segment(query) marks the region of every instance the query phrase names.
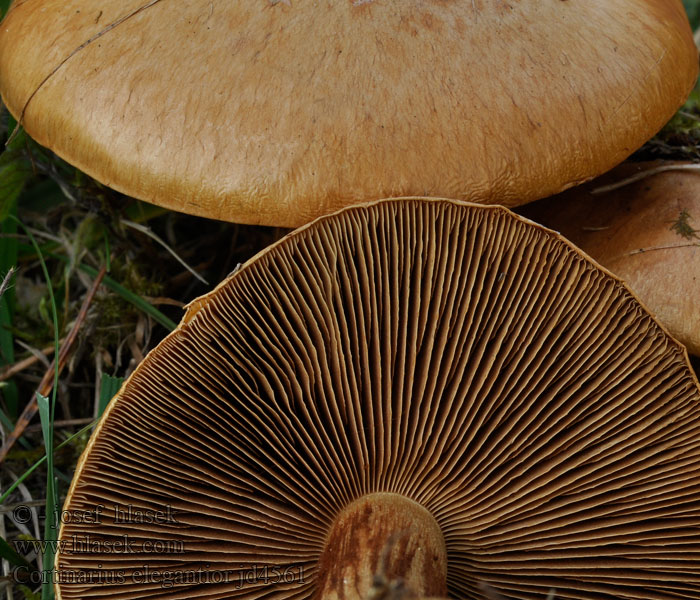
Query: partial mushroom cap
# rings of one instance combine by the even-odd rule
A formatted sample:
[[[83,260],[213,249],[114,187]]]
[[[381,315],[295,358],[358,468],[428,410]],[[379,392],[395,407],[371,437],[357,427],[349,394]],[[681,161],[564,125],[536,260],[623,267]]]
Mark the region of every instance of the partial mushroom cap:
[[[522,208],[521,213],[546,226],[559,231],[598,262],[623,279],[646,306],[692,354],[700,355],[700,171],[681,170],[686,163],[650,162],[625,164],[591,183],[571,190],[559,196],[543,200]],[[592,193],[607,186],[613,186],[649,171],[657,173],[603,193]],[[679,166],[679,170],[655,171]]]
[[[542,0],[535,2],[404,0],[249,0],[244,2],[190,1],[178,5],[162,0],[34,0],[16,3],[0,27],[0,89],[4,101],[32,137],[105,184],[140,199],[192,214],[244,223],[296,226],[350,203],[394,196],[443,196],[511,206],[553,194],[612,168],[654,134],[684,101],[697,76],[697,53],[681,0]]]
[[[392,581],[403,577],[416,595],[482,598],[482,589],[493,589],[507,597],[544,600],[552,588],[561,599],[622,598],[652,600],[700,597],[700,394],[683,348],[656,323],[623,285],[556,234],[501,209],[440,200],[401,199],[348,209],[298,230],[257,256],[189,309],[185,322],[144,360],[109,407],[83,455],[65,505],[66,515],[100,515],[96,522],[64,522],[58,558],[59,596],[65,600],[97,598],[242,599],[272,598],[365,600],[377,573]],[[167,520],[128,518],[127,508],[134,516],[163,514]]]

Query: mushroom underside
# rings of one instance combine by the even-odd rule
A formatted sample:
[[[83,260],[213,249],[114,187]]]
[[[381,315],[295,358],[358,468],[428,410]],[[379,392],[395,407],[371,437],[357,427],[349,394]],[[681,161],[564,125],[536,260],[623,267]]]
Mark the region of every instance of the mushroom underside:
[[[66,515],[98,515],[62,524],[58,595],[65,600],[95,598],[365,598],[377,574],[403,579],[415,593],[480,599],[484,584],[511,598],[544,599],[553,587],[558,598],[663,600],[700,597],[700,503],[700,428],[697,385],[683,350],[643,309],[626,287],[555,234],[500,209],[440,200],[391,200],[349,209],[294,232],[254,259],[193,306],[183,324],[147,357],[111,404],[82,459],[66,504]]]

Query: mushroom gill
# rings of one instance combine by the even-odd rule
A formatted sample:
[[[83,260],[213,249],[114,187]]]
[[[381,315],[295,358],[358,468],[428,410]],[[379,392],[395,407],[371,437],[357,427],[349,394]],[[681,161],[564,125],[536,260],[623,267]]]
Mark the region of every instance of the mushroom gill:
[[[654,600],[700,597],[700,409],[698,389],[683,349],[653,320],[623,284],[554,233],[501,209],[444,200],[403,199],[350,208],[299,229],[253,259],[211,293],[192,304],[182,324],[145,359],[111,404],[81,460],[67,503],[58,557],[59,597],[65,600],[96,598],[366,598],[379,565],[388,579],[403,578],[417,595],[481,598],[483,585],[511,598],[543,599],[555,587],[558,598],[586,599],[619,598]]]
[[[559,196],[547,198],[523,208],[521,214],[559,232],[598,262],[622,279],[673,336],[687,347],[689,353],[700,356],[700,311],[697,306],[700,293],[700,231],[696,230],[700,215],[700,178],[695,164],[667,161],[649,162],[628,162],[586,185],[578,186]]]

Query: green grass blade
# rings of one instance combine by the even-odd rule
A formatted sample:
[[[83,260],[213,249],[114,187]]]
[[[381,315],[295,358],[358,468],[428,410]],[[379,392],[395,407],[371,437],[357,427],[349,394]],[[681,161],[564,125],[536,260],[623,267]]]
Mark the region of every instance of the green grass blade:
[[[6,290],[6,294],[0,299],[0,365],[3,366],[9,365],[15,362],[14,355],[14,343],[12,331],[12,312],[10,308],[11,303],[10,298],[5,296],[12,293],[12,289]],[[8,417],[13,421],[17,418],[19,401],[17,387],[13,381],[9,381],[7,386],[4,387],[2,392],[8,412]]]
[[[0,538],[0,557],[8,561],[13,566],[23,567],[34,570],[30,563],[28,562],[21,556],[2,538]]]
[[[0,366],[8,365],[14,363],[14,338],[12,331],[15,297],[15,290],[12,284],[5,291],[0,299]],[[16,204],[10,208],[11,218],[5,219],[0,225],[0,232],[5,235],[0,236],[0,277],[4,276],[12,268],[16,266],[18,257],[18,241],[15,235],[17,226],[14,220],[16,212]],[[12,380],[3,388],[2,393],[8,413],[8,417],[13,423],[16,419],[18,414],[19,397],[16,384]],[[12,430],[11,426],[8,431]]]
[[[13,431],[15,426],[13,421],[9,417],[1,408],[0,411],[0,423],[4,427],[6,431]],[[32,449],[33,445],[23,436],[19,438],[18,443],[23,447],[28,450]],[[8,389],[12,382],[6,382],[9,384],[3,389]]]
[[[59,372],[58,368],[59,346],[58,316],[52,282],[42,253],[32,233],[16,217],[10,216],[23,230],[36,250],[47,285],[50,301],[53,325],[54,343],[54,376],[51,396],[50,400],[38,392],[36,396],[40,414],[47,460],[47,484],[44,537],[47,542],[43,559],[44,570],[46,578],[42,584],[42,600],[54,600],[53,572],[53,561],[55,553],[55,546],[51,542],[57,539],[57,527],[54,519],[59,510],[55,486],[55,481],[53,457],[53,445],[54,421]]]
[[[20,226],[29,239],[36,253],[41,265],[42,271],[46,281],[48,290],[52,314],[54,341],[54,356],[56,359],[54,362],[54,378],[52,390],[51,413],[51,425],[53,426],[53,420],[55,407],[55,399],[57,390],[59,373],[58,368],[59,344],[58,318],[54,293],[51,279],[41,250],[30,230],[25,227],[19,219],[12,215],[8,217]],[[51,435],[54,429],[51,426]]]
[[[110,401],[119,390],[124,379],[120,377],[113,377],[109,375],[103,375],[102,377],[98,407],[98,417],[101,417],[103,413]]]
[[[7,499],[23,481],[24,481],[39,467],[47,461],[47,455],[38,460],[13,483],[0,497],[0,505],[7,500]],[[56,447],[56,450],[63,448],[73,440],[92,428],[96,425],[97,421],[93,421],[69,437]]]
[[[700,0],[683,0],[683,3],[689,18],[692,28],[694,29],[700,26]]]
[[[12,155],[6,151],[0,158],[0,221],[5,221],[11,212],[24,188],[26,184],[32,175],[30,166],[26,165],[24,159],[15,159],[7,158]]]
[[[53,564],[55,555],[55,545],[51,543],[57,539],[57,525],[55,517],[58,513],[58,506],[53,468],[53,411],[52,402],[46,397],[37,392],[36,396],[39,410],[47,460],[47,471],[46,510],[44,528],[44,539],[46,543],[43,555],[43,566],[45,577],[42,587],[42,600],[50,600],[54,595],[52,581]]]
[[[12,421],[6,413],[0,408],[0,424],[5,427],[7,431],[13,431],[14,425]]]
[[[104,233],[105,255],[105,261],[106,271],[108,274],[111,270],[111,252],[109,240],[106,229]]]

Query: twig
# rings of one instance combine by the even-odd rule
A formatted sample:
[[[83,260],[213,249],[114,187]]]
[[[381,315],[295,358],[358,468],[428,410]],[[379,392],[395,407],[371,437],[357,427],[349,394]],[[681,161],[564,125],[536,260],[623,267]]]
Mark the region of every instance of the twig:
[[[645,170],[611,184],[598,187],[591,190],[591,194],[602,194],[625,186],[662,172],[677,170],[700,170],[700,164],[693,163],[688,164],[664,165]]]
[[[65,427],[70,427],[78,425],[85,425],[94,421],[94,418],[90,417],[88,418],[76,418],[72,419],[60,420],[54,422],[54,428]],[[41,431],[41,424],[34,424],[36,425],[31,425],[26,428],[25,431],[27,433],[34,431]]]
[[[0,508],[0,514],[10,513],[16,508],[20,506],[39,507],[43,507],[46,503],[46,498],[42,499],[28,501],[24,500],[15,503],[7,504],[3,504]]]
[[[97,418],[99,414],[100,401],[101,395],[103,372],[102,363],[103,365],[103,352],[98,350],[95,354],[95,380],[93,408],[93,418]]]
[[[81,306],[80,310],[72,328],[61,347],[58,356],[58,372],[62,371],[65,365],[80,328],[86,317],[88,309],[96,292],[106,273],[106,266],[103,265],[96,277]],[[33,394],[31,400],[27,405],[20,416],[13,431],[7,438],[4,445],[0,449],[0,462],[2,462],[11,448],[23,433],[38,409],[36,394]],[[48,396],[53,386],[54,373],[53,360],[51,366],[46,372],[38,387],[38,392],[44,396]]]
[[[121,223],[138,231],[151,238],[159,244],[170,254],[188,271],[201,282],[208,286],[208,282],[183,260],[170,246],[149,228],[143,225],[122,218]]]
[[[699,116],[684,110],[679,110],[678,113],[679,114],[686,118],[696,121],[700,121],[700,117]]]
[[[38,355],[32,354],[31,356],[4,367],[0,371],[0,382],[11,378],[17,374],[33,365],[41,359]],[[50,346],[42,349],[41,348],[40,353],[45,355],[53,353],[54,349],[53,345]],[[62,343],[65,338],[59,341]]]
[[[171,277],[169,281],[171,286],[175,288],[181,285],[185,282],[189,281],[189,278],[192,277],[191,272],[186,270]],[[202,261],[193,267],[194,269],[199,270],[205,269],[213,263],[210,257],[209,259]]]
[[[700,246],[700,243],[687,243],[689,244],[670,245],[642,248],[626,253],[625,256],[633,256],[638,254],[642,254],[647,252],[661,250],[667,250],[680,248],[691,247],[696,247]]]
[[[184,308],[187,303],[166,297],[158,297],[142,296],[142,298],[148,302],[153,305],[167,305],[174,306],[180,308]]]
[[[19,346],[30,353],[33,356],[40,362],[42,363],[44,367],[48,368],[50,364],[50,360],[43,352],[18,338],[13,341]],[[55,353],[55,347],[53,347],[50,353]]]

